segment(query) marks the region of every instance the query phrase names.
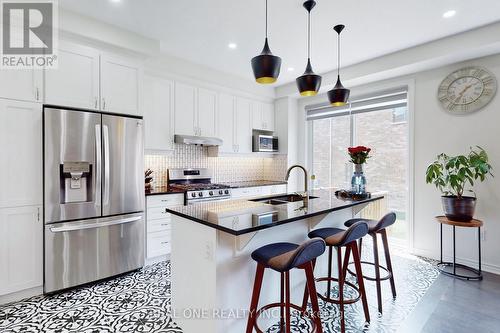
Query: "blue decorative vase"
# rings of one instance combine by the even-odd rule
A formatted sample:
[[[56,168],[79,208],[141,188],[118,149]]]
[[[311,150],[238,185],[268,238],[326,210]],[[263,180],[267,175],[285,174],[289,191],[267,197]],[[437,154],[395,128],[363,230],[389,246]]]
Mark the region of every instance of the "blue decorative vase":
[[[363,170],[362,164],[355,164],[355,170],[353,175],[351,179],[351,192],[357,194],[362,194],[366,193],[366,179],[364,175]]]

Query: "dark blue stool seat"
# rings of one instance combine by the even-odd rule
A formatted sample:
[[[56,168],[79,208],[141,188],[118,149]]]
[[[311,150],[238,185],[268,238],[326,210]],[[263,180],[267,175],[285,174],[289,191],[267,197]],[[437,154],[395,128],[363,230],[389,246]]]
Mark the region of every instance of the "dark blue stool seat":
[[[251,256],[257,263],[257,268],[249,314],[246,332],[251,333],[254,329],[258,332],[262,332],[257,323],[257,319],[263,312],[272,308],[280,308],[280,332],[291,332],[291,309],[298,311],[303,315],[311,320],[313,324],[313,332],[318,333],[323,333],[313,271],[313,266],[312,261],[324,253],[326,246],[324,241],[320,238],[314,238],[300,245],[296,244],[283,242],[266,245],[254,251]],[[304,269],[306,277],[306,288],[311,295],[312,313],[308,313],[306,309],[291,303],[290,290],[290,270],[295,268]],[[281,301],[276,303],[268,304],[257,310],[258,303],[260,295],[264,272],[265,268],[269,268],[280,273],[281,277]]]
[[[363,222],[367,224],[369,228],[369,234],[373,240],[373,250],[374,262],[361,261],[362,264],[374,266],[375,276],[368,276],[364,275],[363,278],[367,280],[376,282],[377,289],[378,311],[382,313],[381,281],[389,279],[391,287],[392,294],[395,299],[396,295],[396,291],[390,254],[386,229],[388,227],[395,223],[397,218],[395,212],[391,212],[383,216],[380,220],[364,219],[360,218],[348,220],[344,225],[348,227],[360,222]],[[386,267],[380,265],[377,235],[380,234],[382,239],[386,261]],[[362,237],[359,241],[359,256],[361,256],[362,242]],[[382,277],[380,270],[384,270],[386,274]],[[348,269],[349,273],[356,275],[352,270]]]
[[[263,264],[268,268],[270,268],[279,272],[284,272],[302,265],[303,264],[311,261],[324,253],[325,249],[325,242],[321,239],[312,239],[301,245],[290,243],[275,243],[264,246],[254,251],[251,256],[256,261]]]

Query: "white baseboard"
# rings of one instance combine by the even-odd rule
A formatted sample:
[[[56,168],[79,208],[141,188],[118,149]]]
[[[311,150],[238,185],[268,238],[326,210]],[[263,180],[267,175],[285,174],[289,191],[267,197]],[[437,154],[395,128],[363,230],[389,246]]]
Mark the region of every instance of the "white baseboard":
[[[1,295],[0,298],[0,305],[3,305],[9,303],[18,301],[35,296],[42,295],[43,293],[43,286],[39,286],[39,287],[32,288],[12,293],[5,295]]]
[[[429,258],[437,260],[440,260],[440,256],[439,253],[434,253],[433,251],[422,249],[413,248],[411,252],[412,254]],[[482,264],[482,271],[483,271],[495,274],[500,275],[500,266],[487,263],[483,261]],[[457,263],[461,263],[474,268],[478,268],[478,260],[473,260],[457,257],[456,259]],[[452,256],[444,255],[443,258],[444,261],[451,261],[453,260]]]

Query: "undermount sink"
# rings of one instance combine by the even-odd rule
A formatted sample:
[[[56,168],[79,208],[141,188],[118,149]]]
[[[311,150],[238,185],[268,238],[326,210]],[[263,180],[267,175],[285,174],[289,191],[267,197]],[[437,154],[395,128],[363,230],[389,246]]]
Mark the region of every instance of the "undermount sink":
[[[277,205],[286,204],[292,202],[304,201],[303,200],[302,196],[296,194],[290,194],[288,195],[282,195],[274,197],[261,198],[255,199],[250,200],[250,201],[259,202],[272,205]],[[314,199],[318,197],[313,196],[309,196],[309,199]]]

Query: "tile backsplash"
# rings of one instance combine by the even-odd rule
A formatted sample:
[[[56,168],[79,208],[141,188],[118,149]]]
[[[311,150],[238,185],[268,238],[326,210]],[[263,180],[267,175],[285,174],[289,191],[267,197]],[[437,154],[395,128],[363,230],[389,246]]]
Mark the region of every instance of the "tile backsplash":
[[[208,168],[212,170],[213,174],[212,182],[231,182],[261,180],[283,180],[286,173],[287,163],[287,159],[286,155],[276,155],[272,157],[234,156],[208,157],[208,148],[204,147],[191,145],[175,144],[174,151],[165,155],[145,155],[145,169],[149,168],[155,172],[153,174],[155,187],[167,185],[167,172],[169,168]]]

